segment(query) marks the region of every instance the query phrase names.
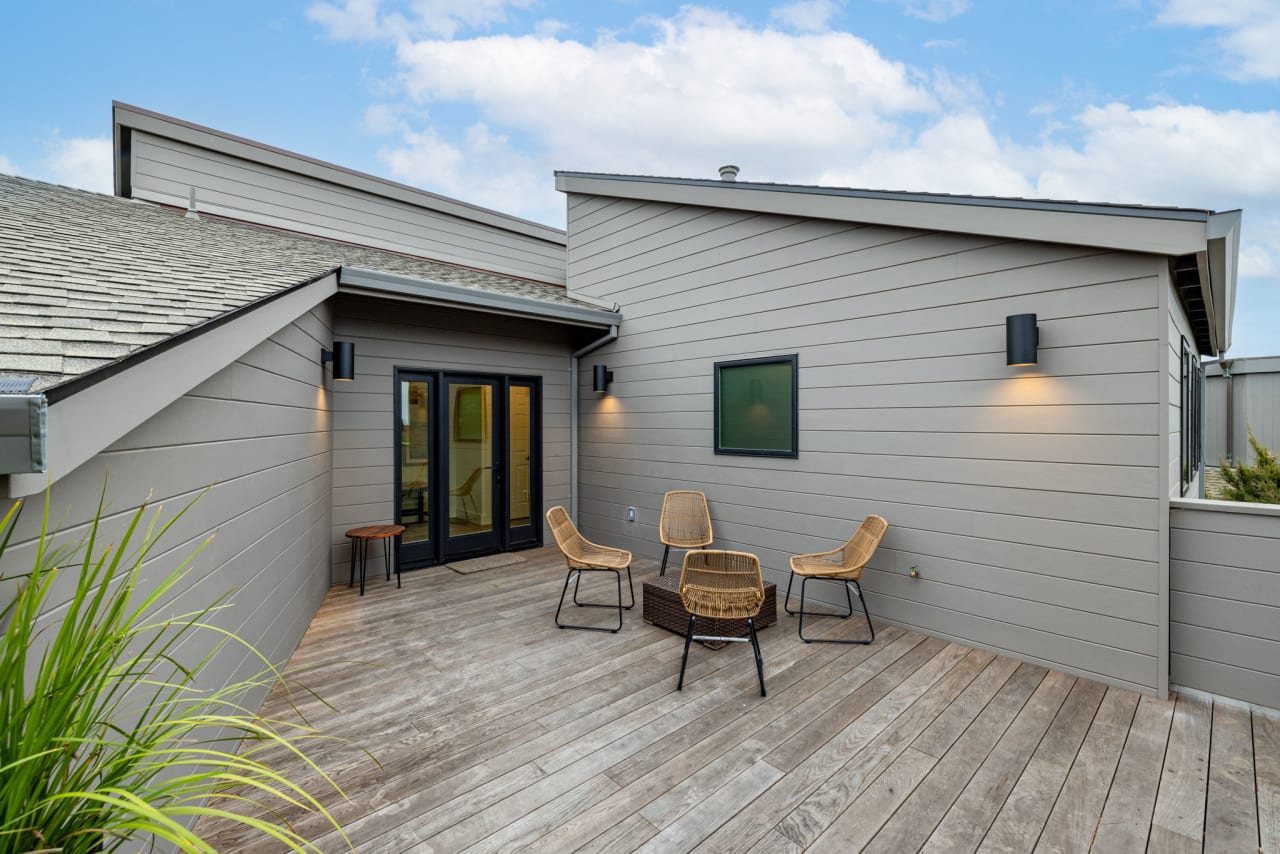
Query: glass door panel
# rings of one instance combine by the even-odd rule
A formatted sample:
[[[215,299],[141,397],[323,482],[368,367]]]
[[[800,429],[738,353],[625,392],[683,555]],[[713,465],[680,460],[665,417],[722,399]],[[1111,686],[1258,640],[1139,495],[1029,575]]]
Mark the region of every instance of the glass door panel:
[[[510,482],[509,493],[510,523],[513,527],[531,524],[531,484],[530,471],[532,436],[530,397],[531,388],[524,386],[512,385],[509,390],[508,418],[509,422],[509,446]]]
[[[512,546],[536,543],[537,533],[534,515],[537,511],[534,506],[535,497],[540,494],[537,433],[537,409],[533,382],[513,380],[508,385],[507,415],[508,511],[508,544]]]
[[[431,560],[435,555],[432,531],[432,515],[431,461],[434,436],[432,391],[434,383],[430,377],[403,374],[398,378],[397,399],[398,446],[396,479],[399,499],[396,508],[397,523],[406,526],[402,539],[402,561],[411,564]]]
[[[448,540],[445,551],[452,555],[482,549],[497,549],[500,545],[497,515],[501,468],[498,452],[495,405],[498,382],[494,380],[467,380],[448,378],[445,385],[448,414],[446,422],[447,438],[445,443],[448,477]]]

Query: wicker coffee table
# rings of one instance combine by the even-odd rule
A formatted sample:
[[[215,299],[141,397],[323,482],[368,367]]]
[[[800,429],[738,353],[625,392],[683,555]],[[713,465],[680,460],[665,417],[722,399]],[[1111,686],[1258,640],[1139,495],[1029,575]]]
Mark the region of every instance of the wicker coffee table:
[[[679,593],[679,570],[643,583],[642,588],[643,596],[642,617],[645,622],[667,629],[683,637],[688,629],[689,614],[684,608]],[[704,619],[698,620],[698,633],[730,637],[748,637],[746,620]],[[764,602],[754,623],[758,630],[777,623],[776,584],[765,581],[764,586]],[[723,642],[701,641],[707,648],[718,649],[727,645]]]

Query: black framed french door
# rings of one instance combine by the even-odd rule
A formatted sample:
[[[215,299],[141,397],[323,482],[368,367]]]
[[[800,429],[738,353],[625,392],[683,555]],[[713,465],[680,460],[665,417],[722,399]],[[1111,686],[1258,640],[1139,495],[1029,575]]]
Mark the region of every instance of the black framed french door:
[[[539,379],[500,375],[423,370],[399,369],[395,371],[395,521],[405,526],[401,557],[404,567],[420,566],[540,544],[541,468],[541,392]]]

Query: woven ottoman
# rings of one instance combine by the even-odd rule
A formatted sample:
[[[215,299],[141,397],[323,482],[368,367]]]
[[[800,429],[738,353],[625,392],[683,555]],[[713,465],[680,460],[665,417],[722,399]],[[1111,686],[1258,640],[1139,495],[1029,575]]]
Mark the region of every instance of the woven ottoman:
[[[688,627],[689,614],[684,608],[679,593],[680,572],[677,570],[643,583],[642,588],[643,597],[642,616],[645,622],[667,629],[684,637]],[[728,637],[748,637],[746,621],[702,618],[697,623],[696,633]],[[764,586],[764,601],[758,615],[754,620],[757,631],[777,623],[776,584],[765,581]],[[725,642],[705,641],[704,645],[714,650],[726,646]]]

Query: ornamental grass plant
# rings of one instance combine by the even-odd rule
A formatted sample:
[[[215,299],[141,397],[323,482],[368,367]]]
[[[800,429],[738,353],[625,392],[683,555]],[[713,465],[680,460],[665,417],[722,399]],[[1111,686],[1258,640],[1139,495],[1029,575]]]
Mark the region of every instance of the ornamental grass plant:
[[[252,646],[209,620],[225,601],[180,614],[183,585],[203,544],[157,583],[149,583],[143,572],[156,572],[154,564],[144,567],[161,537],[192,505],[161,525],[159,508],[138,507],[115,544],[101,545],[106,488],[84,538],[68,547],[54,547],[47,494],[29,573],[0,575],[0,598],[0,649],[0,854],[150,850],[215,851],[194,829],[197,818],[210,816],[252,828],[273,850],[318,851],[285,823],[269,820],[281,804],[317,812],[342,831],[315,796],[257,757],[267,748],[279,748],[341,796],[341,790],[303,751],[307,740],[324,737],[306,724],[265,719],[244,704],[247,697],[260,698],[283,677]],[[201,688],[199,676],[216,654],[230,644],[263,662],[261,676],[220,689]],[[0,522],[0,562],[12,536],[21,504],[15,504]]]

